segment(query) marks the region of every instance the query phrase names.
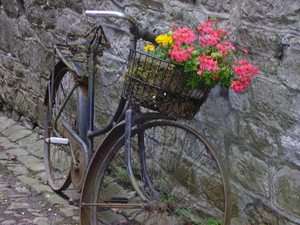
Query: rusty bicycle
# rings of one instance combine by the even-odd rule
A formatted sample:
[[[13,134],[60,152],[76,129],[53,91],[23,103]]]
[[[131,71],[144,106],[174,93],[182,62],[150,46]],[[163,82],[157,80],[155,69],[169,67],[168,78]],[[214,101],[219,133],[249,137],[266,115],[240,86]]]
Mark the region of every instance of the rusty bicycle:
[[[111,46],[102,26],[97,26],[85,35],[68,34],[66,42],[54,44],[54,68],[49,79],[45,101],[47,109],[44,137],[44,155],[47,177],[49,184],[54,191],[60,192],[66,189],[72,183],[76,192],[81,192],[80,207],[80,221],[82,225],[95,224],[207,224],[207,220],[213,220],[215,224],[230,225],[231,203],[230,185],[226,170],[218,153],[210,142],[197,131],[177,121],[177,116],[157,108],[160,100],[178,94],[150,84],[144,80],[132,77],[127,70],[125,77],[125,85],[116,111],[110,123],[94,130],[94,102],[95,91],[94,84],[98,61],[104,51]],[[157,69],[153,61],[158,60],[136,50],[137,40],[141,39],[155,43],[156,33],[141,28],[132,16],[121,12],[108,11],[86,10],[85,15],[96,17],[112,17],[119,18],[129,21],[130,41],[130,50],[128,60],[128,64],[140,66],[143,60],[150,58],[151,63],[151,71],[162,71],[167,66]],[[157,91],[150,96],[150,100],[144,101],[136,95],[147,89]],[[172,106],[178,102],[184,105],[190,96],[179,96],[180,100],[173,101],[166,107],[172,111]],[[98,147],[93,146],[94,138],[100,135],[106,136]],[[207,99],[201,95],[201,104]]]

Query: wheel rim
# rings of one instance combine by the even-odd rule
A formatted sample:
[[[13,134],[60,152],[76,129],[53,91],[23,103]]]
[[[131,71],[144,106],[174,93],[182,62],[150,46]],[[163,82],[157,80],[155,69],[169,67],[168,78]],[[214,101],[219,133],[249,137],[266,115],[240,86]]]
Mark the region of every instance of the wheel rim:
[[[216,151],[202,136],[195,131],[168,121],[160,121],[143,125],[137,129],[133,130],[132,147],[132,167],[139,186],[147,197],[149,202],[145,203],[132,189],[126,171],[123,146],[124,140],[118,141],[98,172],[96,181],[93,187],[93,193],[89,202],[102,207],[90,207],[91,224],[202,224],[209,220],[220,220],[222,224],[230,224],[230,198],[229,184],[226,172]],[[148,179],[142,171],[143,167],[139,159],[140,151],[138,149],[145,149]],[[101,169],[105,169],[105,173],[101,173]],[[140,141],[137,140],[140,135]]]
[[[68,124],[75,126],[73,127],[75,130],[76,122],[76,94],[74,91],[64,106],[64,102],[75,83],[74,82],[73,74],[65,68],[56,77],[54,84],[55,89],[54,94],[54,100],[50,100],[48,104],[47,115],[44,138],[47,140],[47,138],[56,137],[64,138],[61,131],[61,123],[64,119]],[[71,163],[72,165],[71,149],[69,144],[67,145],[48,143],[44,145],[46,173],[48,181],[52,189],[56,191],[60,191],[65,189],[69,186],[71,182],[70,175]]]

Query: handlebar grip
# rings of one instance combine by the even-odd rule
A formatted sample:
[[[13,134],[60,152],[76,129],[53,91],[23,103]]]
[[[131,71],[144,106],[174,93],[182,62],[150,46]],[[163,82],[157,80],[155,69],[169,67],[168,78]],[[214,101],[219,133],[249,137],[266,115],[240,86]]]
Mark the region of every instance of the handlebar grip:
[[[138,26],[137,24],[136,26],[132,26],[130,29],[131,34],[132,34],[138,39],[142,38],[143,40],[151,42],[154,44],[156,44],[155,40],[158,35],[158,34],[155,33],[147,30],[143,28]]]

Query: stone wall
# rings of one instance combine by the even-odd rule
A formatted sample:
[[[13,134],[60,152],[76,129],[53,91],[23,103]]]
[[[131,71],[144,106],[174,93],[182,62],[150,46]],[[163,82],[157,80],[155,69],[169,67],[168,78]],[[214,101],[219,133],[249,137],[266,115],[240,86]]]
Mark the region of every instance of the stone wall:
[[[240,94],[219,86],[213,89],[208,100],[194,119],[188,123],[206,135],[220,151],[230,174],[234,199],[234,207],[232,224],[300,224],[300,76],[300,1],[292,0],[184,0],[138,0],[134,1],[124,0],[4,0],[0,1],[0,107],[15,118],[22,118],[36,125],[43,125],[45,109],[42,103],[47,79],[52,67],[52,42],[63,41],[67,32],[74,31],[83,33],[97,23],[95,19],[86,18],[83,14],[84,9],[118,10],[132,15],[145,27],[150,29],[159,28],[162,32],[166,31],[172,22],[192,28],[205,19],[217,16],[225,28],[230,31],[235,44],[238,48],[245,47],[250,53],[245,55],[238,51],[240,57],[249,59],[254,65],[260,68],[260,72],[253,81],[252,86]],[[111,23],[106,26],[106,32],[114,47],[105,54],[104,61],[102,71],[107,71],[109,76],[99,77],[99,84],[104,85],[106,89],[100,90],[97,100],[101,103],[97,110],[109,115],[116,104],[116,99],[121,89],[121,78],[127,54],[128,38],[123,35],[126,28],[124,21],[113,19],[99,19],[98,21]],[[97,118],[100,122],[107,118]]]

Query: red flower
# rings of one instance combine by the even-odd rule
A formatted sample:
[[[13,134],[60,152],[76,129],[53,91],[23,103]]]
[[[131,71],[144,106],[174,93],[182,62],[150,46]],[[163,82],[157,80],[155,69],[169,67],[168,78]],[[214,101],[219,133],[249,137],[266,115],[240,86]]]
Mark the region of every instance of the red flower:
[[[195,41],[196,37],[196,35],[193,31],[188,28],[183,28],[179,27],[178,30],[173,32],[173,37],[175,45],[176,44],[181,44],[185,43],[187,44],[191,44]]]
[[[214,73],[221,68],[218,67],[214,65],[218,64],[216,60],[215,62],[211,56],[206,56],[205,52],[203,55],[198,57],[198,59],[200,63],[200,69],[204,70],[211,71]]]
[[[182,62],[187,60],[188,59],[192,58],[192,55],[189,53],[194,50],[194,47],[188,47],[190,48],[180,50],[180,45],[174,45],[174,50],[171,50],[171,48],[168,52],[170,56],[171,60],[176,60],[178,62]]]
[[[182,66],[186,72],[192,72],[192,78],[187,81],[187,85],[193,88],[199,87],[200,82],[202,82],[213,87],[220,82],[225,86],[229,86],[237,92],[241,92],[246,87],[250,86],[250,79],[260,70],[256,68],[246,60],[241,60],[237,62],[233,62],[233,55],[235,48],[231,42],[226,41],[230,37],[227,31],[222,28],[218,29],[214,25],[217,20],[209,20],[201,24],[197,27],[199,37],[198,40],[196,34],[188,28],[177,27],[173,22],[171,29],[167,34],[159,36],[156,38],[167,44],[160,45],[153,51],[153,55],[160,57],[165,60],[169,60],[177,66]],[[244,48],[241,49],[245,52],[248,53]]]

